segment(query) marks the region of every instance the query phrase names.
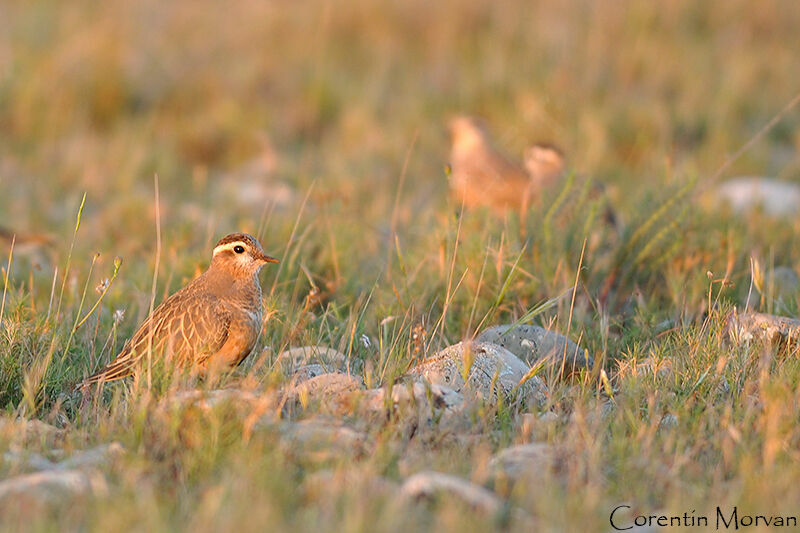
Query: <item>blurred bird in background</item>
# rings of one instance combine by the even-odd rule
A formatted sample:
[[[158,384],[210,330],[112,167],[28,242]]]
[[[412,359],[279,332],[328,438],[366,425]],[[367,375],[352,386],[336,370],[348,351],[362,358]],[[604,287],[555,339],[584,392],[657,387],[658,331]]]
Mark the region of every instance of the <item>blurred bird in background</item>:
[[[485,206],[500,214],[513,210],[524,212],[541,194],[542,190],[556,183],[564,172],[564,158],[560,150],[548,145],[535,145],[526,151],[524,168],[494,147],[485,128],[477,119],[467,116],[457,116],[449,124],[452,141],[450,161],[451,166],[450,187],[455,200],[467,208]]]
[[[48,265],[53,259],[52,255],[54,250],[55,240],[53,236],[45,233],[34,233],[20,232],[6,227],[0,226],[0,244],[6,256],[10,253],[13,242],[13,255],[19,257],[26,257],[37,270],[40,270]]]

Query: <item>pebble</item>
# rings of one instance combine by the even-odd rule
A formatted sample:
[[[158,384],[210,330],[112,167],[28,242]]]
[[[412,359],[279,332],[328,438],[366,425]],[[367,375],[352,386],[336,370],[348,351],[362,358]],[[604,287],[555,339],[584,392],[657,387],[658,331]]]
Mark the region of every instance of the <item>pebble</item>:
[[[495,473],[515,480],[524,477],[530,477],[541,476],[543,472],[551,469],[557,466],[557,458],[553,447],[545,443],[529,443],[511,446],[499,452],[491,459],[489,466]]]
[[[473,508],[488,514],[496,514],[502,509],[503,503],[497,496],[487,489],[456,476],[433,471],[422,471],[407,478],[400,488],[402,497],[415,500],[425,498],[431,498],[443,493],[451,495],[461,500]]]
[[[733,210],[739,213],[744,213],[761,208],[766,214],[776,217],[792,217],[800,213],[800,184],[767,177],[738,177],[726,181],[718,187],[716,196],[731,206]]]
[[[3,455],[4,462],[14,467],[21,467],[28,470],[83,470],[104,467],[125,453],[123,446],[117,442],[105,443],[90,449],[77,451],[59,461],[54,461],[34,452],[27,452],[17,447],[12,448]],[[49,455],[56,457],[66,455],[66,451],[59,449],[50,450]]]
[[[71,504],[83,498],[93,495],[104,495],[108,489],[105,477],[100,472],[75,469],[66,470],[45,470],[13,477],[0,482],[0,508],[7,511],[25,509],[30,512],[50,506]]]
[[[281,437],[281,446],[288,452],[308,460],[320,462],[333,461],[361,456],[366,453],[368,440],[366,434],[362,433],[336,421],[322,418],[312,418],[296,422],[288,421],[281,422],[277,427]]]
[[[465,341],[446,348],[409,371],[408,375],[415,379],[424,380],[431,384],[444,386],[461,393],[469,391],[486,400],[496,400],[498,391],[510,402],[522,398],[530,406],[541,407],[547,402],[547,386],[538,375],[521,382],[531,368],[513,354],[504,348],[495,344],[484,342],[469,342]],[[465,382],[464,375],[465,363],[469,363],[469,372]]]
[[[280,353],[277,360],[284,366],[294,371],[303,367],[316,364],[320,365],[328,372],[335,370],[344,370],[348,362],[347,356],[339,351],[323,345],[309,345],[291,348]]]
[[[500,325],[488,328],[479,335],[476,340],[480,342],[489,342],[500,345],[531,366],[548,357],[548,365],[555,370],[560,370],[566,347],[566,359],[564,363],[565,372],[569,375],[583,368],[590,369],[594,366],[594,361],[587,351],[564,336],[539,326],[521,324],[516,326],[510,325]]]

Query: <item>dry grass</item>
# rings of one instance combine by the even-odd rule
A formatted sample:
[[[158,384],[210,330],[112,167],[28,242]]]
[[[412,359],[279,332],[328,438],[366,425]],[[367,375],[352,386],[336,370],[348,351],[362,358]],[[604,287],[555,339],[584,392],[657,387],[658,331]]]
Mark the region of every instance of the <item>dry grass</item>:
[[[109,493],[48,513],[6,515],[7,528],[101,530],[320,530],[353,531],[526,529],[512,516],[484,516],[451,500],[406,506],[370,485],[378,475],[397,483],[421,469],[444,470],[485,485],[534,517],[540,530],[608,530],[608,513],[620,502],[631,502],[640,511],[712,512],[716,505],[791,515],[798,499],[798,363],[794,353],[781,357],[759,347],[728,347],[722,342],[723,313],[747,297],[751,256],[764,265],[800,266],[799,222],[705,210],[694,201],[695,191],[797,93],[800,10],[793,2],[628,2],[373,2],[364,0],[297,2],[126,2],[8,3],[0,11],[0,225],[55,235],[57,244],[40,252],[15,251],[4,299],[0,345],[0,402],[8,416],[20,414],[66,426],[62,446],[72,450],[118,439],[129,453],[108,474]],[[581,339],[612,378],[614,410],[601,417],[604,389],[590,379],[549,383],[556,423],[531,421],[516,411],[487,409],[474,417],[469,439],[428,427],[410,438],[396,419],[365,427],[373,447],[368,454],[315,461],[286,449],[274,430],[253,431],[222,408],[203,415],[162,410],[156,393],[136,385],[114,386],[83,407],[67,394],[76,381],[115,353],[149,309],[154,268],[158,264],[156,302],[205,268],[213,240],[234,229],[258,233],[266,250],[284,261],[263,275],[269,315],[261,342],[273,350],[252,359],[227,384],[270,393],[285,379],[272,359],[282,347],[316,343],[334,346],[363,364],[366,383],[387,384],[416,358],[474,333],[482,325],[513,322],[541,302],[572,288],[585,240],[578,290],[533,320]],[[519,155],[528,143],[547,139],[563,147],[576,174],[520,222],[513,217],[499,222],[481,210],[461,216],[446,196],[447,118],[462,111],[486,117],[504,150]],[[800,168],[797,111],[791,111],[727,169],[723,175],[760,174],[793,179]],[[493,485],[486,466],[494,450],[533,439],[551,443],[570,458],[560,472],[544,472],[532,483]],[[290,202],[246,202],[234,192],[241,177],[229,173],[260,153],[265,136],[277,154],[272,179],[289,186]],[[624,226],[619,230],[606,224],[591,182],[602,182]],[[101,295],[93,289],[114,274],[117,255],[124,261],[115,280],[87,322],[72,332]],[[325,468],[346,480],[312,491],[308,481]],[[153,177],[159,175],[161,254],[157,262]],[[20,437],[9,425],[0,434],[0,451]],[[70,255],[78,207],[85,192],[86,201]],[[658,429],[665,414],[676,416],[676,427]],[[46,451],[52,444],[34,440],[26,449]],[[0,476],[18,473],[0,462]],[[297,416],[313,417],[318,405]]]

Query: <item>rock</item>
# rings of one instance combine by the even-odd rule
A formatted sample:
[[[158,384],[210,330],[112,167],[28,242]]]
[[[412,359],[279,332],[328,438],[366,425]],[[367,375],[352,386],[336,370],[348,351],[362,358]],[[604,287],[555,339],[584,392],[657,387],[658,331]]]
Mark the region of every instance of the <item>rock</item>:
[[[327,499],[333,494],[341,492],[343,488],[360,493],[367,493],[371,496],[392,497],[398,488],[396,483],[384,477],[357,470],[348,465],[348,467],[336,470],[324,469],[309,474],[303,482],[302,487],[303,492],[309,501],[319,501]]]
[[[800,184],[764,177],[738,177],[726,181],[717,188],[716,197],[729,204],[734,211],[744,213],[760,208],[767,214],[776,217],[792,217],[800,213]]]
[[[323,366],[327,372],[336,369],[344,369],[348,359],[346,355],[330,347],[318,345],[310,345],[287,349],[278,355],[278,361],[291,369],[297,369],[306,365],[319,364]]]
[[[725,397],[729,395],[731,391],[731,388],[727,379],[723,375],[719,381],[715,389],[716,393],[719,397]]]
[[[287,452],[302,458],[318,461],[332,461],[362,456],[366,451],[367,436],[363,433],[354,430],[338,422],[317,418],[295,422],[283,422],[278,427],[281,439],[281,445]]]
[[[315,372],[309,372],[308,366],[319,366],[317,365],[308,365],[298,373],[294,375],[289,385],[283,389],[283,401],[282,412],[284,417],[292,417],[292,413],[298,409],[305,409],[310,402],[318,402],[321,412],[338,417],[346,416],[352,412],[353,395],[365,389],[362,377],[338,372],[329,372],[306,378]]]
[[[670,379],[673,375],[673,364],[671,359],[664,358],[659,360],[650,355],[642,361],[637,363],[636,370],[644,375],[660,378],[665,380]]]
[[[539,414],[529,413],[522,413],[520,417],[517,426],[519,429],[519,436],[525,440],[539,440],[545,438],[562,418],[554,411],[545,411]]]
[[[300,367],[293,373],[290,380],[292,384],[296,385],[318,376],[325,374],[327,372],[323,365],[317,364],[308,364]]]
[[[763,275],[758,275],[751,293],[744,302],[744,308],[757,308],[759,304],[765,302],[764,298],[768,298],[780,303],[785,304],[795,301],[800,290],[800,279],[794,269],[786,266],[777,266],[766,271]]]
[[[406,479],[400,489],[401,495],[405,498],[412,499],[431,498],[441,494],[446,494],[456,497],[475,509],[488,514],[495,514],[501,511],[504,503],[495,495],[487,489],[455,476],[433,471],[424,471],[415,474]]]
[[[120,457],[126,452],[119,442],[106,443],[87,450],[77,451],[62,460],[55,462],[35,452],[26,452],[19,449],[11,449],[3,455],[4,461],[12,465],[20,465],[29,470],[85,470],[103,467]],[[65,452],[59,449],[49,452],[54,456],[64,456]]]
[[[678,418],[674,415],[668,413],[662,417],[659,423],[659,430],[666,430],[674,428],[678,426]]]
[[[0,509],[21,511],[19,509],[32,510],[54,505],[66,505],[92,495],[104,495],[107,491],[106,479],[100,473],[93,471],[73,470],[47,470],[13,477],[0,482]]]
[[[796,297],[800,284],[800,279],[794,269],[786,266],[777,266],[767,272],[767,277],[765,290],[769,292],[771,284],[776,298],[782,298],[788,300]]]
[[[360,445],[365,440],[366,436],[344,425],[332,421],[317,419],[308,419],[297,422],[285,422],[281,427],[281,432],[284,437],[296,443],[303,444],[312,443],[318,441],[335,441],[346,446]]]
[[[554,332],[538,326],[520,324],[516,326],[510,325],[501,325],[488,328],[479,335],[476,340],[480,342],[488,342],[500,345],[530,365],[534,365],[545,358],[549,358],[548,365],[555,370],[560,370],[566,347],[566,359],[564,363],[565,373],[569,375],[583,368],[591,369],[595,363],[587,351],[560,334]]]
[[[441,439],[444,435],[459,434],[473,428],[463,395],[447,387],[429,383],[409,380],[380,388],[346,393],[327,399],[321,406],[321,410],[334,416],[354,418],[358,420],[360,425],[367,427],[381,426],[388,422],[392,432],[398,432],[406,439],[418,437],[424,439]]]
[[[192,390],[180,391],[164,398],[160,403],[156,412],[158,423],[173,424],[179,419],[179,431],[187,446],[202,446],[202,442],[196,440],[197,432],[191,429],[196,425],[205,425],[211,419],[235,420],[243,423],[245,436],[249,435],[255,425],[279,416],[282,398],[276,390],[261,391],[231,389],[201,390]]]
[[[107,444],[102,444],[93,448],[75,453],[69,457],[59,462],[58,467],[62,469],[82,469],[97,468],[106,466],[121,457],[126,453],[124,448],[119,442],[112,442]]]
[[[0,436],[6,436],[11,443],[28,444],[37,443],[52,447],[58,445],[63,439],[65,431],[54,426],[37,419],[32,419],[28,420],[21,418],[16,418],[0,417]]]
[[[444,386],[461,393],[469,391],[486,400],[496,400],[498,392],[507,400],[512,401],[522,398],[528,405],[540,407],[547,402],[547,386],[537,375],[522,382],[530,368],[513,354],[501,346],[483,342],[462,342],[444,349],[408,372],[409,376],[416,379],[423,379],[431,384]],[[463,377],[465,365],[470,367],[466,382]]]
[[[615,415],[617,409],[615,403],[610,400],[600,400],[592,404],[587,405],[585,409],[575,410],[570,414],[570,424],[581,424],[586,423],[592,425],[608,421]]]
[[[379,411],[387,408],[396,409],[405,404],[413,403],[432,410],[440,409],[448,411],[455,411],[462,407],[464,400],[463,395],[448,387],[435,384],[425,384],[418,382],[406,383],[408,384],[398,383],[393,386],[391,392],[391,404],[388,403],[388,388],[373,389],[367,392],[367,405],[370,410]]]
[[[545,471],[550,470],[557,466],[557,459],[555,451],[550,445],[543,443],[528,443],[509,447],[497,453],[491,460],[488,466],[497,474],[515,480],[525,477],[541,477]]]
[[[466,404],[462,394],[444,386],[422,382],[408,382],[395,383],[389,393],[389,387],[365,391],[359,401],[353,405],[368,419],[377,415],[377,423],[388,420],[401,421],[400,427],[407,438],[420,434],[418,430],[425,428],[434,429],[437,435],[441,436],[445,430],[460,432],[471,427],[465,408]]]
[[[729,339],[736,343],[758,340],[770,343],[781,343],[796,342],[800,337],[800,320],[762,313],[748,312],[739,312],[735,310],[726,318],[726,328]]]
[[[335,396],[344,393],[364,389],[364,383],[360,376],[354,376],[342,373],[324,373],[301,381],[300,383],[292,386],[287,392],[290,397],[305,398],[316,398],[330,396]]]
[[[180,391],[166,398],[164,402],[166,405],[182,407],[196,407],[204,411],[208,411],[222,405],[228,405],[240,410],[249,410],[257,406],[264,406],[277,404],[277,399],[275,395],[268,393],[260,394],[254,391],[229,388],[227,389],[202,390],[196,389]]]
[[[58,468],[58,464],[40,454],[35,452],[31,452],[25,453],[16,446],[3,454],[3,461],[10,467],[14,469],[25,470],[53,470]]]
[[[552,411],[547,411],[538,416],[540,422],[547,423],[554,423],[559,422],[560,418],[558,414]]]

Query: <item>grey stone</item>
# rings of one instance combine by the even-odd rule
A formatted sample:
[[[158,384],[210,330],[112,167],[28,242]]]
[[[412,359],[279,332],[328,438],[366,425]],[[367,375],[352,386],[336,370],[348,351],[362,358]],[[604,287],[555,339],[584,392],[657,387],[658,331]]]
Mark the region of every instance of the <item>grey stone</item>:
[[[367,452],[367,435],[335,421],[322,418],[313,418],[295,422],[282,422],[277,426],[281,439],[281,445],[284,450],[301,458],[314,461],[332,461],[360,456]],[[274,427],[270,421],[270,427]]]
[[[33,443],[35,442],[52,446],[58,445],[63,439],[65,431],[52,425],[37,419],[12,418],[8,417],[0,417],[0,436],[5,436],[13,443]]]
[[[404,403],[415,402],[420,405],[424,405],[447,410],[454,410],[461,407],[464,400],[463,395],[450,388],[436,384],[428,385],[418,382],[398,383],[391,388],[391,406],[396,407]],[[389,394],[388,387],[368,391],[368,407],[373,410],[381,410],[390,405],[388,401]]]
[[[523,477],[532,477],[541,476],[545,470],[549,470],[557,466],[557,458],[553,447],[544,443],[530,443],[511,446],[497,453],[491,460],[489,464],[491,469],[497,473],[512,479],[519,479]]]
[[[364,383],[360,376],[356,376],[335,372],[333,373],[325,373],[303,380],[299,383],[293,386],[288,392],[290,396],[318,397],[323,396],[337,395],[342,393],[356,391],[364,388]]]
[[[341,492],[343,487],[356,492],[367,492],[372,496],[393,497],[398,489],[397,483],[387,478],[348,466],[337,470],[323,469],[309,474],[303,482],[301,487],[306,497],[312,500],[323,500],[333,493]]]
[[[320,364],[308,364],[300,367],[295,370],[291,377],[291,382],[296,385],[318,376],[325,374],[328,371]]]
[[[287,364],[293,369],[316,363],[324,366],[327,370],[343,368],[347,359],[346,355],[330,347],[319,345],[310,345],[291,348],[284,351],[278,356],[278,360],[283,364]]]
[[[485,488],[474,484],[459,477],[443,473],[431,471],[424,471],[415,474],[406,479],[400,489],[400,493],[403,497],[411,499],[430,498],[442,493],[451,495],[463,501],[473,508],[488,514],[496,514],[502,509],[503,505],[501,500],[494,494]]]
[[[751,292],[746,296],[743,305],[746,308],[757,309],[767,298],[784,305],[795,301],[800,291],[800,279],[794,269],[786,266],[777,266],[765,271],[761,283],[761,293],[754,283]]]
[[[560,370],[566,347],[566,358],[564,362],[565,373],[570,374],[583,368],[591,369],[594,364],[593,360],[586,350],[571,341],[562,335],[538,326],[521,324],[522,325],[501,325],[488,328],[479,335],[476,340],[480,342],[490,342],[502,346],[530,365],[534,365],[547,357],[550,367]]]
[[[776,344],[786,342],[796,344],[800,336],[800,320],[762,313],[748,312],[739,313],[735,308],[726,319],[726,329],[729,340],[736,344],[754,341],[761,341]]]
[[[547,423],[554,423],[560,421],[560,416],[556,413],[552,411],[547,411],[543,413],[537,418],[542,422]]]
[[[777,217],[791,217],[800,213],[800,184],[767,177],[738,177],[726,181],[718,187],[716,197],[729,204],[734,211],[744,213],[760,208],[767,214]]]
[[[577,410],[573,411],[569,418],[571,424],[580,423],[597,424],[611,420],[617,411],[616,404],[610,400],[601,400],[595,403],[587,405],[585,410]]]
[[[423,379],[432,384],[445,386],[456,392],[471,392],[486,400],[496,400],[499,392],[507,400],[514,401],[521,398],[529,405],[540,407],[547,402],[547,386],[537,375],[524,380],[530,368],[513,354],[504,348],[495,344],[484,342],[462,342],[444,349],[408,372],[409,376],[416,379]]]
[[[65,451],[60,449],[51,450],[48,454],[56,458],[61,457],[61,460],[54,461],[34,452],[26,452],[16,447],[11,448],[2,456],[5,462],[17,468],[21,467],[27,470],[86,470],[106,466],[125,453],[123,446],[117,442],[106,443],[87,450],[79,450],[67,456]]]
[[[678,426],[678,418],[674,415],[668,413],[662,417],[659,423],[659,430],[666,430],[674,428]]]
[[[101,495],[107,493],[107,484],[105,478],[97,471],[71,470],[47,470],[13,477],[0,482],[0,509],[40,508],[55,505],[65,505],[92,495]]]
[[[226,416],[233,416],[249,424],[253,417],[263,419],[278,416],[282,397],[277,391],[244,390],[233,388],[226,389],[204,390],[195,389],[179,391],[161,400],[159,407],[162,415],[171,417],[179,413],[183,416],[192,416],[192,413],[204,416],[210,415],[215,412],[221,412]]]

